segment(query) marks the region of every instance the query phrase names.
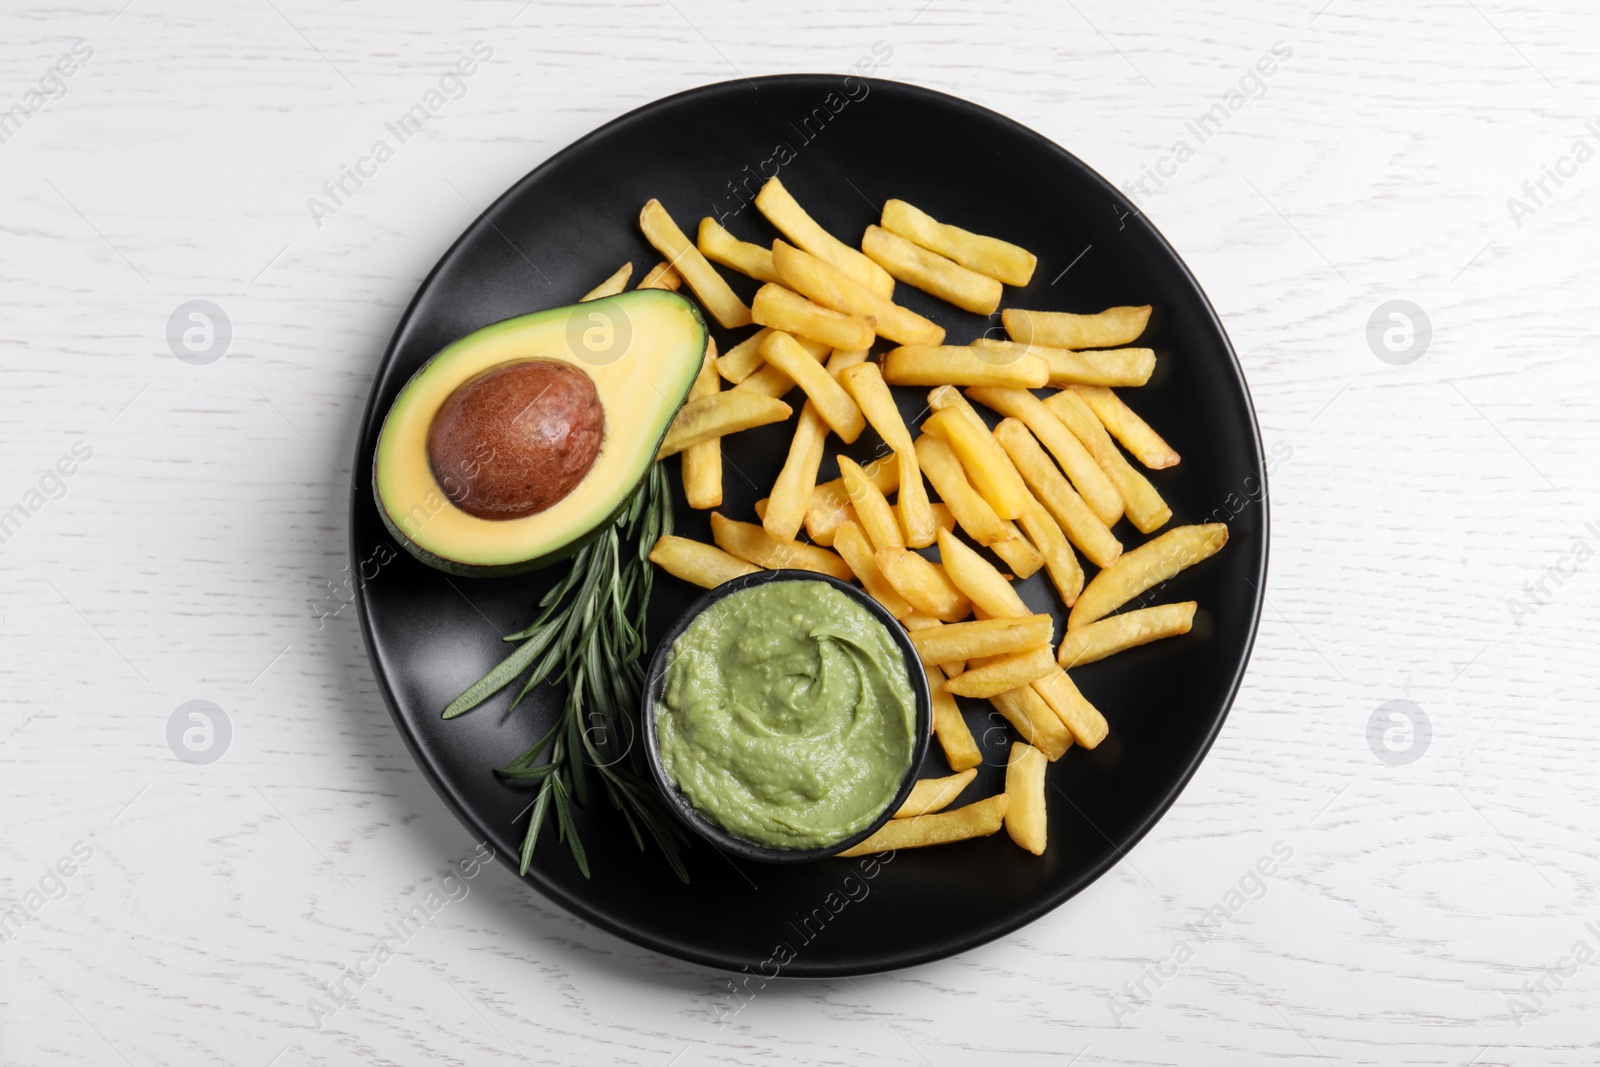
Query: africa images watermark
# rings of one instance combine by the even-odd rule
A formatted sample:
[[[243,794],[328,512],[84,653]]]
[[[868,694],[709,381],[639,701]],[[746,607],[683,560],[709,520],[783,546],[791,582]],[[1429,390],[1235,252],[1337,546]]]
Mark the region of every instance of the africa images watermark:
[[[309,197],[305,204],[317,228],[322,228],[325,218],[335,215],[367,181],[377,176],[379,168],[394,158],[398,148],[422,132],[427,123],[441,112],[449,101],[462,99],[468,92],[467,80],[478,72],[480,63],[486,63],[493,55],[493,47],[479,39],[436,80],[436,87],[430,87],[421,98],[384,127],[391,137],[378,137],[370,147],[368,153],[357,158],[353,164],[341,164],[338,174],[322,184],[323,198]]]
[[[1179,976],[1201,946],[1217,937],[1229,921],[1240,913],[1249,902],[1263,899],[1269,891],[1269,881],[1294,857],[1293,847],[1279,839],[1249,867],[1223,895],[1220,901],[1209,908],[1198,922],[1186,924],[1190,936],[1179,938],[1166,955],[1146,965],[1136,980],[1124,981],[1122,989],[1125,999],[1108,993],[1107,1004],[1113,1023],[1119,1027],[1153,999],[1155,994],[1166,982]]]
[[[1521,585],[1527,600],[1514,597],[1507,598],[1506,605],[1515,626],[1520,627],[1524,618],[1535,613],[1553,599],[1556,592],[1594,556],[1600,543],[1600,529],[1593,521],[1585,522],[1584,532],[1573,540],[1567,551],[1562,554],[1535,580],[1526,581]],[[1549,586],[1554,581],[1554,590]]]
[[[78,39],[37,81],[37,87],[24,93],[19,102],[0,112],[0,144],[6,144],[18,134],[33,115],[43,110],[45,106],[68,95],[68,82],[94,54],[93,48],[86,40]]]
[[[80,439],[72,444],[67,452],[58,457],[54,464],[39,476],[35,486],[24,491],[19,501],[0,511],[0,546],[8,544],[35,513],[39,513],[49,502],[60,500],[66,496],[69,488],[66,480],[78,472],[82,463],[87,463],[94,455],[93,447],[85,440]]]
[[[777,176],[780,169],[797,159],[800,149],[815,140],[849,104],[864,101],[872,91],[867,80],[875,75],[880,67],[889,63],[895,53],[892,45],[880,40],[873,42],[870,55],[863,55],[843,78],[839,91],[831,91],[807,114],[788,121],[787,126],[796,134],[793,144],[787,138],[777,141],[768,157],[753,167],[744,164],[739,176],[727,181],[727,196],[713,202],[710,213],[720,223],[741,213],[753,200],[767,180]]]
[[[1174,178],[1181,166],[1195,156],[1198,148],[1217,136],[1233,116],[1243,110],[1251,100],[1259,100],[1269,92],[1269,79],[1279,72],[1280,66],[1294,56],[1294,47],[1280,39],[1237,79],[1236,85],[1225,92],[1219,102],[1214,103],[1195,118],[1184,122],[1185,136],[1178,137],[1167,152],[1152,164],[1143,164],[1139,177],[1122,182],[1120,188],[1138,204],[1141,194],[1147,198],[1164,188],[1168,179]]]
[[[1590,118],[1583,126],[1588,135],[1575,138],[1568,152],[1558,157],[1553,165],[1543,162],[1539,176],[1524,181],[1521,186],[1522,198],[1515,196],[1507,198],[1506,205],[1509,216],[1517,228],[1521,228],[1526,218],[1534,215],[1556,197],[1567,179],[1575,177],[1580,167],[1596,156],[1595,144],[1600,144],[1600,122]]]
[[[1507,998],[1507,1010],[1518,1029],[1545,1009],[1570,978],[1597,956],[1596,948],[1587,939],[1579,938],[1567,953],[1541,972],[1537,980],[1529,979],[1523,983],[1521,991],[1524,999],[1514,996]],[[1596,938],[1595,944],[1600,944],[1600,927],[1592,921],[1585,923],[1584,929]]]

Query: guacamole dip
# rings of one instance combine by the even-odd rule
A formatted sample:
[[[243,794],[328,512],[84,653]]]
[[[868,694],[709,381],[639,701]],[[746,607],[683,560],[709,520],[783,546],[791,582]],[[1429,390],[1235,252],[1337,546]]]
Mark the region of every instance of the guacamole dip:
[[[909,768],[916,722],[915,704],[904,655],[882,622],[840,590],[817,580],[776,580],[738,591],[713,603],[692,622],[674,644],[656,720],[662,767],[695,807],[733,834],[769,846],[800,849],[827,846],[869,826],[894,798]]]

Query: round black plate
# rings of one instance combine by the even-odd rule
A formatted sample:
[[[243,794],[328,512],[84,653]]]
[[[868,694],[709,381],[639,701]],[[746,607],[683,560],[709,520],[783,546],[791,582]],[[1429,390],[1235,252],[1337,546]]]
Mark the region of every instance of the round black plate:
[[[776,234],[747,201],[776,168],[793,195],[830,231],[852,242],[877,218],[884,198],[903,198],[946,221],[1023,244],[1041,260],[1031,285],[1005,291],[1005,306],[1080,311],[1151,302],[1158,310],[1143,341],[1159,355],[1155,380],[1126,398],[1185,458],[1179,466],[1150,476],[1174,510],[1174,523],[1227,520],[1232,539],[1223,551],[1152,594],[1154,602],[1198,599],[1202,609],[1192,633],[1073,670],[1078,686],[1108,717],[1112,734],[1096,751],[1072,750],[1049,771],[1049,850],[1035,858],[1001,835],[894,855],[886,862],[834,860],[783,868],[731,858],[698,841],[687,859],[693,882],[682,886],[654,851],[639,852],[618,815],[602,802],[577,817],[594,875],[586,881],[548,827],[526,881],[550,899],[608,931],[670,955],[728,969],[818,977],[876,972],[946,957],[1010,932],[1055,908],[1109,869],[1171,805],[1216,737],[1240,682],[1256,630],[1267,563],[1266,464],[1241,368],[1204,294],[1169,244],[1110,184],[1061,148],[1002,116],[943,94],[901,84],[816,74],[714,84],[650,104],[595,131],[527,175],[476,221],[434,267],[405,314],[378,371],[362,429],[352,512],[352,552],[363,576],[359,612],[378,683],[415,757],[461,820],[514,866],[530,796],[491,774],[526,748],[560,707],[557,691],[539,692],[507,719],[508,692],[459,720],[440,721],[443,707],[508,651],[499,636],[526,625],[555,572],[492,580],[451,579],[392,547],[371,499],[370,469],[378,428],[399,387],[442,346],[481,326],[528,311],[571,303],[628,259],[637,279],[659,259],[637,230],[639,207],[657,196],[690,235],[708,213],[746,240],[768,243]],[[725,515],[750,521],[781,467],[792,425],[745,432],[726,450]],[[965,702],[966,716],[987,757],[964,801],[998,791],[1012,732],[986,703]],[[944,324],[959,345],[991,324],[902,285],[896,299]],[[662,574],[650,610],[651,637],[659,636],[702,591]],[[1061,605],[1041,573],[1018,587],[1029,604],[1060,614]],[[678,499],[678,532],[709,541],[708,519]],[[907,422],[920,422],[926,390],[898,389]],[[878,439],[869,431],[847,452],[869,457]],[[1116,531],[1128,547],[1144,539],[1125,522]],[[935,744],[926,772],[949,773]],[[747,301],[756,286],[730,274]],[[716,330],[723,350],[736,338]],[[830,454],[822,477],[837,473]]]

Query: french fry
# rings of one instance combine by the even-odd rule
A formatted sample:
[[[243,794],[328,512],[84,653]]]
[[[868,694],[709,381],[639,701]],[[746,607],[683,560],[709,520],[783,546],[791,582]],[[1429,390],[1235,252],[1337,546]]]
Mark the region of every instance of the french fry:
[[[897,510],[908,545],[915,548],[925,547],[934,543],[936,528],[914,445],[894,400],[875,363],[862,362],[838,372],[841,383],[856,401],[866,419],[895,454],[899,470],[899,494]]]
[[[1071,607],[1084,586],[1084,573],[1062,529],[1041,504],[1017,520],[1042,558],[1050,578],[1065,606]]]
[[[1122,546],[1110,530],[1090,509],[1044,452],[1034,437],[1018,419],[1008,418],[996,426],[994,436],[1006,451],[1031,491],[1071,542],[1098,567],[1105,567],[1121,554]]]
[[[802,542],[775,540],[762,526],[727,519],[718,512],[712,512],[710,517],[713,539],[718,547],[731,555],[765,569],[795,568],[826,574],[844,581],[850,581],[855,575],[839,556],[825,549]]]
[[[971,486],[956,454],[944,440],[924,433],[913,442],[920,469],[939,494],[959,525],[977,542],[991,547],[1014,536],[984,498]]]
[[[1046,560],[1039,550],[1025,538],[1014,520],[1002,520],[1007,530],[1008,538],[988,547],[1007,564],[1017,579],[1027,579],[1046,565]]]
[[[902,200],[888,200],[884,207],[881,220],[883,228],[954,261],[971,270],[1014,286],[1027,285],[1037,264],[1036,256],[1019,246],[991,237],[975,234],[952,225],[940,223],[931,216]]]
[[[699,225],[696,245],[705,258],[763,282],[778,281],[773,265],[771,252],[760,245],[739,240],[712,218],[704,217]]]
[[[793,541],[802,525],[807,511],[824,451],[828,427],[809,400],[803,407],[785,462],[773,486],[772,494],[761,513],[762,523],[768,534],[781,541]]]
[[[687,402],[674,419],[657,454],[657,460],[675,454],[690,446],[755,427],[785,420],[792,414],[792,407],[780,400],[734,389]]]
[[[894,281],[890,275],[860,252],[840,241],[825,230],[808,215],[777,178],[773,177],[767,181],[757,195],[754,202],[759,211],[796,246],[832,264],[863,285],[885,297],[892,296]]]
[[[979,667],[970,666],[967,671],[943,683],[946,690],[959,696],[986,699],[1044,677],[1059,668],[1052,650],[1046,645],[1026,651],[1005,656]]]
[[[895,813],[893,818],[900,819],[935,813],[942,810],[955,800],[976,775],[976,768],[969,768],[958,773],[943,777],[918,780],[907,799]]]
[[[942,564],[952,583],[971,600],[974,606],[990,618],[1019,617],[1033,614],[1006,580],[994,567],[951,533],[940,530],[938,540]]]
[[[1009,336],[1018,342],[1070,349],[1088,349],[1111,348],[1129,344],[1138,339],[1145,329],[1152,310],[1149,305],[1113,307],[1094,314],[1077,314],[1008,308],[1002,314],[1002,322]]]
[[[863,587],[898,620],[912,613],[912,606],[890,584],[876,565],[873,547],[861,527],[853,522],[844,522],[835,530],[833,546],[861,582]]]
[[[1181,458],[1162,437],[1124,403],[1112,389],[1104,386],[1072,385],[1071,390],[1079,395],[1109,433],[1116,439],[1147,469],[1162,469],[1177,465]]]
[[[911,386],[934,386],[948,384],[964,386],[1006,386],[1024,389],[1045,387],[1050,381],[1049,365],[1039,356],[1029,353],[968,346],[936,346],[919,345],[896,347],[886,355],[883,372],[884,379],[892,384]]]
[[[956,699],[942,688],[943,677],[935,668],[923,666],[930,691],[934,734],[939,741],[947,762],[953,771],[960,772],[978,766],[982,761],[982,754],[960,710]]]
[[[1089,508],[1109,530],[1123,514],[1124,502],[1117,486],[1082,440],[1065,425],[1060,416],[1027,390],[978,387],[967,391],[970,398],[1004,415],[1020,420],[1055,458]]]
[[[975,314],[990,316],[997,308],[1002,295],[1002,286],[999,281],[971,270],[943,256],[925,249],[899,235],[874,225],[867,228],[862,241],[862,251],[896,279]]]
[[[781,331],[809,338],[831,347],[848,349],[869,348],[875,336],[873,324],[866,319],[841,314],[817,304],[775,283],[768,283],[758,290],[752,304],[754,321]]]
[[[793,379],[806,394],[828,426],[847,443],[855,441],[865,426],[865,421],[855,402],[843,388],[812,355],[787,333],[776,329],[763,342],[761,352],[768,363]]]
[[[1122,498],[1128,519],[1143,533],[1152,533],[1171,519],[1171,510],[1151,483],[1127,461],[1102,425],[1080,395],[1070,390],[1064,390],[1043,401],[1044,406],[1058,417],[1084,445],[1096,463],[1107,475]]]
[[[1022,616],[1003,616],[982,620],[951,623],[910,633],[910,638],[922,661],[929,664],[942,664],[983,657],[1005,656],[1050,645],[1054,620],[1047,614],[1031,614]]]
[[[1026,345],[1015,342],[979,337],[972,342],[973,347],[1037,356],[1045,361],[1049,369],[1050,385],[1058,387],[1079,384],[1126,387],[1143,386],[1152,377],[1156,362],[1155,352],[1147,348],[1126,348],[1086,351],[1077,351],[1034,344]]]
[[[733,291],[723,278],[683,233],[658,200],[650,199],[640,212],[640,226],[646,238],[673,266],[705,308],[720,325],[730,330],[751,323],[751,311]]]
[[[914,612],[901,621],[908,634],[941,628],[946,625],[943,621],[930,615]],[[948,677],[965,671],[966,665],[964,660],[956,660],[942,664],[924,660],[924,665],[940,668]]]
[[[684,282],[681,275],[674,269],[669,261],[663,260],[645,274],[636,288],[641,289],[664,289],[674,291],[679,290]]]
[[[713,439],[686,448],[682,454],[682,480],[686,499],[690,507],[703,510],[720,506],[723,498],[721,440]],[[708,339],[702,367],[688,395],[689,400],[715,395],[720,391],[720,380],[715,369],[716,350],[714,341]]]
[[[935,412],[921,427],[924,431],[945,441],[957,455],[970,481],[1001,519],[1014,519],[1023,514],[1032,503],[1032,499],[1020,477],[986,427],[974,425],[972,420],[955,409]]]
[[[1110,616],[1068,632],[1064,637],[1057,657],[1062,667],[1068,668],[1097,661],[1124,650],[1168,637],[1183,635],[1190,631],[1197,604],[1193,601],[1144,608]]]
[[[837,462],[846,491],[861,526],[876,549],[904,549],[905,545],[893,510],[885,498],[858,464],[843,454],[837,456]]]
[[[956,528],[956,522],[953,513],[947,505],[942,502],[932,502],[929,506],[936,526],[952,531]]]
[[[953,810],[901,819],[892,818],[863,842],[838,853],[838,857],[852,857],[902,849],[935,845],[991,835],[1001,829],[1009,802],[1007,795],[1002,793]]]
[[[794,389],[795,383],[793,379],[776,366],[766,365],[763,356],[760,368],[739,383],[735,388],[781,399]],[[795,337],[794,341],[820,362],[829,356],[830,348],[805,338]],[[770,336],[771,331],[767,331],[765,336]]]
[[[712,588],[732,579],[761,569],[712,545],[673,535],[663,535],[653,546],[648,558],[667,572],[681,579],[706,588]]]
[[[845,384],[843,371],[866,362],[870,356],[870,349],[834,349],[828,359],[826,364],[830,374]]]
[[[1133,598],[1170,579],[1183,570],[1213,555],[1228,541],[1227,525],[1218,523],[1174,527],[1140,546],[1122,554],[1116,561],[1096,574],[1073,607],[1069,616],[1068,630],[1079,629],[1109,614]]]
[[[970,613],[971,603],[954,585],[939,566],[905,548],[878,548],[874,557],[878,568],[888,582],[918,611],[945,622],[953,622],[964,618]]]
[[[989,698],[991,705],[1007,719],[1027,743],[1039,749],[1052,762],[1060,758],[1073,744],[1072,734],[1051,708],[1030,684]]]
[[[734,384],[741,383],[764,365],[764,359],[760,354],[760,345],[771,332],[770,328],[763,327],[717,358],[717,371],[724,379]]]
[[[1047,843],[1047,823],[1045,795],[1045,775],[1048,763],[1045,753],[1030,745],[1018,742],[1012,746],[1005,779],[1005,793],[1009,801],[1004,817],[1004,828],[1015,843],[1035,855],[1043,854]]]
[[[841,522],[856,520],[842,477],[820,485],[814,490],[806,518],[807,535],[817,544],[832,544],[833,533]],[[885,494],[896,491],[899,485],[899,464],[889,457],[882,457],[866,464],[863,468],[880,491]]]
[[[585,302],[617,294],[624,290],[633,270],[633,265],[631,261],[621,267],[600,284],[580,298],[579,302]]]
[[[832,264],[777,239],[773,242],[771,256],[779,282],[816,303],[840,313],[865,318],[873,322],[878,335],[901,344],[941,344],[946,330],[930,320],[897,304],[860,283]]]
[[[1109,732],[1108,724],[1101,713],[1084,698],[1065,671],[1059,668],[1048,675],[1030,684],[1058,716],[1072,734],[1075,741],[1086,749],[1096,748]]]

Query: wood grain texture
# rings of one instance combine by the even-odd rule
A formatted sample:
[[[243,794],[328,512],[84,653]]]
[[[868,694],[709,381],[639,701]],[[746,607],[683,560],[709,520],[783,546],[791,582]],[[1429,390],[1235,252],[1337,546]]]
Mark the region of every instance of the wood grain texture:
[[[1600,365],[1596,358],[1600,161],[1580,162],[1518,221],[1506,204],[1584,140],[1600,148],[1595,10],[1581,3],[1136,3],[909,0],[812,8],[720,2],[194,3],[113,0],[98,6],[46,4],[0,14],[0,111],[21,100],[81,38],[94,53],[0,150],[0,351],[9,416],[0,421],[0,512],[78,442],[94,454],[0,549],[0,904],[18,900],[80,841],[93,855],[0,952],[0,1060],[8,1064],[765,1063],[1174,1063],[1592,1064],[1600,963],[1557,974],[1578,941],[1600,951],[1600,778],[1596,774],[1600,556],[1571,569],[1573,542],[1600,550]],[[1118,183],[1139,180],[1280,41],[1293,54],[1141,203],[1211,294],[1245,365],[1274,467],[1270,601],[1244,689],[1212,754],[1174,809],[1113,873],[1019,934],[949,961],[867,979],[771,984],[722,1026],[723,977],[637,949],[548,907],[498,866],[483,870],[318,1030],[307,1005],[474,846],[415,769],[378,698],[350,607],[337,612],[356,427],[375,366],[399,313],[430,266],[479,209],[534,165],[601,122],[665,94],[723,78],[850,67],[879,40],[894,49],[883,75],[971,98],[1042,131]],[[478,40],[494,50],[453,101],[320,226],[305,206]],[[168,716],[189,699],[216,701],[234,725],[226,759],[201,767],[175,760],[164,739]],[[218,303],[234,327],[225,359],[193,367],[167,350],[167,316],[197,297]],[[1424,307],[1435,333],[1421,360],[1395,367],[1368,348],[1367,318],[1391,298]],[[1369,719],[1397,698],[1425,709],[1432,740],[1416,763],[1389,766],[1368,747]],[[1250,870],[1278,841],[1292,855],[1256,891]],[[1507,1002],[1543,980],[1542,1008],[1519,1022]],[[1189,462],[1203,462],[1204,442],[1173,441]]]

